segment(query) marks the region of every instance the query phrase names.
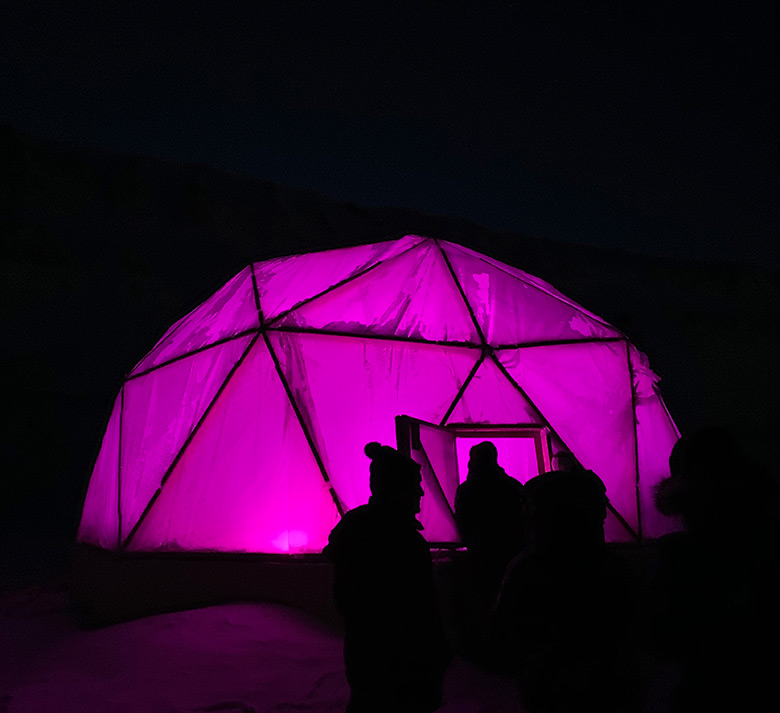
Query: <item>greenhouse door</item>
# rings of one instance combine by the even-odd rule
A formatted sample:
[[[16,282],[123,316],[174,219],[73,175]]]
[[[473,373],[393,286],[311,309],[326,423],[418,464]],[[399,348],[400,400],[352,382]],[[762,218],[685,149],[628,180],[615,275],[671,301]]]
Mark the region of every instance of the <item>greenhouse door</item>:
[[[397,450],[408,455],[421,465],[424,495],[422,500],[420,516],[426,538],[431,543],[455,543],[458,539],[454,518],[455,495],[459,484],[465,480],[468,472],[469,449],[475,444],[489,439],[497,447],[499,464],[513,477],[522,482],[550,469],[550,449],[547,429],[541,426],[510,425],[504,426],[461,424],[439,426],[407,416],[397,416],[396,421]]]

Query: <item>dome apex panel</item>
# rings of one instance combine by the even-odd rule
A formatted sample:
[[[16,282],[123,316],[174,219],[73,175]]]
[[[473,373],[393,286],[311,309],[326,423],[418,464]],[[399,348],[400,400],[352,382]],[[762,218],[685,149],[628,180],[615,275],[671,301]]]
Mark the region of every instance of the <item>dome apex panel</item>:
[[[428,239],[417,236],[409,235],[397,240],[277,258],[255,263],[254,268],[262,315],[267,323],[280,315],[377,265],[401,254]]]
[[[372,270],[290,312],[271,326],[341,333],[370,334],[423,341],[480,344],[480,339],[466,304],[438,247],[433,241],[427,241],[411,250],[383,263]]]
[[[552,341],[585,340],[620,337],[619,332],[571,303],[543,290],[537,285],[505,270],[450,243],[443,243],[443,248],[488,343],[494,347]]]
[[[583,313],[599,323],[605,328],[613,331],[616,336],[622,337],[622,334],[603,319],[558,290],[548,282],[516,267],[458,244],[440,240],[439,242],[445,250],[452,249],[486,263],[534,287]]]

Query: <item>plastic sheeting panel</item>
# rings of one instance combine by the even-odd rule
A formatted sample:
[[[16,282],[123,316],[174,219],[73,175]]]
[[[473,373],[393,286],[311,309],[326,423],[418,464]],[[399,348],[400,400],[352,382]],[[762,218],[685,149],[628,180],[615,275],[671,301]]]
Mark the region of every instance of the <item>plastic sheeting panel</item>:
[[[586,313],[543,291],[531,283],[470,255],[449,244],[445,249],[449,260],[488,343],[494,346],[509,345],[555,340],[611,337],[616,336],[615,330],[594,319]]]
[[[128,476],[121,478],[122,539],[127,537],[160,484],[163,477],[230,372],[250,342],[250,335],[208,349],[129,381],[125,385],[122,426],[121,472]]]
[[[609,332],[608,336],[620,337],[622,333],[576,302],[560,292],[549,283],[539,278],[510,265],[501,262],[490,257],[456,244],[445,241],[438,241],[448,254],[453,250],[472,257],[478,261],[495,267],[504,272],[515,277],[521,281],[538,288],[542,292],[577,310],[597,322]]]
[[[276,552],[283,553],[321,550],[338,518],[334,502],[263,340],[259,339],[232,377],[172,473],[130,544],[131,549],[179,549]]]
[[[447,421],[449,423],[492,424],[536,424],[544,423],[537,410],[506,377],[491,359],[486,359],[482,363],[456,404]]]
[[[254,264],[262,312],[265,322],[270,321],[304,301],[312,299],[334,286],[357,275],[370,267],[404,252],[425,239],[415,236],[407,236],[400,240],[280,258]]]
[[[610,501],[634,530],[638,528],[636,493],[637,476],[631,382],[625,341],[610,343],[587,343],[525,348],[499,352],[499,359],[514,379],[519,383],[553,428],[584,466],[598,474],[605,483]]]
[[[259,328],[259,319],[250,268],[246,268],[201,305],[170,328],[153,349],[136,367],[132,373],[138,374],[154,366],[160,365],[174,358],[182,356],[248,330]]]
[[[361,334],[374,334],[431,341],[462,342],[478,345],[480,340],[467,307],[436,245],[429,242],[384,263],[368,273],[294,310],[279,321],[278,326],[294,327]]]
[[[453,512],[455,490],[457,486],[457,476],[453,435],[442,429],[419,423],[420,451],[412,451],[411,455],[421,464],[421,472],[424,495],[421,502],[420,521],[423,525],[423,534],[429,542],[456,542],[459,538]]]
[[[654,489],[660,480],[669,476],[669,458],[672,448],[680,437],[658,394],[652,391],[648,396],[637,399],[636,412],[640,474],[640,494],[642,510],[642,534],[647,537],[656,537],[682,529],[682,521],[677,518],[667,517],[658,512],[654,506],[653,497]]]
[[[347,509],[365,503],[369,498],[368,461],[363,452],[364,445],[372,440],[391,445],[395,442],[395,415],[407,414],[425,421],[440,422],[479,357],[479,350],[467,348],[447,348],[435,345],[310,334],[270,333],[270,339],[301,411],[305,414],[315,442],[339,496]]]
[[[118,471],[119,467],[120,425],[122,392],[115,401],[88,488],[78,531],[78,541],[94,544],[107,549],[112,549],[118,547],[119,529]]]

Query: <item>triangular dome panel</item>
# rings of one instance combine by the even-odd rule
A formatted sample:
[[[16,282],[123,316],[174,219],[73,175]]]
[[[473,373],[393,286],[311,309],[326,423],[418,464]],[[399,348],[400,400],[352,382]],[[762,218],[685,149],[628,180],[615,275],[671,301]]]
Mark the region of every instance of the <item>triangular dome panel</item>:
[[[479,258],[470,255],[453,245],[444,243],[443,247],[486,339],[492,346],[511,345],[560,340],[580,340],[619,336],[616,331],[561,300]]]
[[[600,317],[562,293],[549,283],[542,279],[498,260],[460,245],[444,241],[439,241],[445,251],[454,250],[492,266],[538,289],[542,292],[579,311],[601,325],[605,329],[610,331],[609,336],[614,336],[620,338],[624,336],[617,330]]]
[[[122,395],[120,391],[120,395],[116,398],[89,484],[78,531],[78,540],[109,549],[114,548],[118,545],[119,531],[119,523],[118,492],[121,403]]]
[[[162,479],[197,423],[254,336],[249,335],[213,347],[167,365],[125,383],[124,412],[122,424],[121,469],[128,477],[121,478],[122,540],[127,537],[160,484]]]
[[[258,340],[228,383],[187,448],[130,542],[130,550],[169,549],[280,552],[319,552],[327,542],[328,534],[338,519],[338,512],[263,340]]]
[[[537,410],[506,377],[491,358],[487,358],[482,363],[464,392],[459,399],[446,423],[487,424],[540,424],[544,423]]]
[[[254,266],[262,313],[265,321],[269,322],[288,310],[355,276],[374,265],[392,258],[427,239],[410,235],[398,240],[279,258],[257,263]]]
[[[680,518],[666,516],[659,512],[654,503],[654,491],[659,482],[670,475],[669,462],[670,454],[680,435],[671,419],[659,394],[653,390],[645,396],[637,397],[636,404],[637,431],[639,464],[642,477],[640,481],[640,495],[642,503],[642,535],[648,537],[659,537],[670,532],[681,530],[683,524]]]
[[[259,318],[252,280],[251,270],[248,266],[207,300],[172,326],[159,341],[150,353],[135,367],[132,374],[139,374],[152,367],[159,365],[250,329],[259,328]]]
[[[373,334],[430,341],[441,341],[478,344],[480,340],[469,312],[435,243],[430,241],[385,263],[368,273],[290,312],[274,326],[291,327],[358,334]]]
[[[498,352],[499,360],[584,466],[599,475],[605,483],[610,501],[632,528],[637,529],[636,474],[636,443],[631,381],[625,342],[605,342],[533,347]]]
[[[441,484],[437,482],[434,473],[424,464],[421,469],[422,485],[424,493],[421,503],[421,508],[418,519],[424,526],[422,533],[428,542],[459,542],[459,537],[453,516],[448,506],[444,494],[440,492]]]
[[[412,458],[420,463],[423,493],[418,521],[424,526],[423,534],[428,542],[459,542],[459,537],[454,517],[454,503],[458,485],[457,458],[454,434],[440,428],[423,424],[418,424],[419,449],[415,448],[411,453]]]
[[[390,340],[364,339],[329,335],[270,332],[269,338],[300,409],[310,427],[310,431],[337,493],[347,509],[365,503],[369,497],[368,462],[362,451],[367,442],[376,441],[389,445],[396,444],[395,416],[407,415],[426,421],[438,423],[444,416],[479,357],[479,350]]]

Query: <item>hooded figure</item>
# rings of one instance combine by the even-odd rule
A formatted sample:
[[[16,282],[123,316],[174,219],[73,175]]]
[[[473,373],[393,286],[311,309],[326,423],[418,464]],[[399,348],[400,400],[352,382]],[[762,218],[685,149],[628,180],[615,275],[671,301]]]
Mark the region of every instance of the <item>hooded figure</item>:
[[[351,690],[348,713],[392,711],[426,712],[436,710],[441,704],[442,677],[449,660],[435,595],[430,550],[420,531],[422,527],[416,518],[423,493],[419,465],[392,448],[373,442],[364,447],[370,460],[370,502],[347,512],[331,533],[324,554],[334,563],[334,593],[336,606],[344,620],[345,632],[344,652],[346,673]]]
[[[672,692],[673,711],[704,710],[759,710],[775,697],[777,660],[775,652],[780,629],[777,603],[780,598],[780,568],[777,561],[780,548],[780,491],[776,477],[753,461],[730,427],[710,426],[680,438],[670,454],[670,476],[659,483],[655,493],[656,505],[663,514],[681,517],[685,530],[665,536],[658,541],[658,561],[649,599],[651,618],[650,632],[659,652],[678,664],[681,674],[677,690]]]
[[[559,469],[532,478],[525,484],[528,547],[508,566],[499,597],[494,624],[494,641],[504,666],[517,677],[524,708],[533,713],[568,713],[572,711],[608,713],[637,710],[637,683],[632,636],[633,629],[634,589],[628,569],[605,545],[603,528],[608,503],[605,486],[597,475],[572,460],[568,465],[559,460]]]

